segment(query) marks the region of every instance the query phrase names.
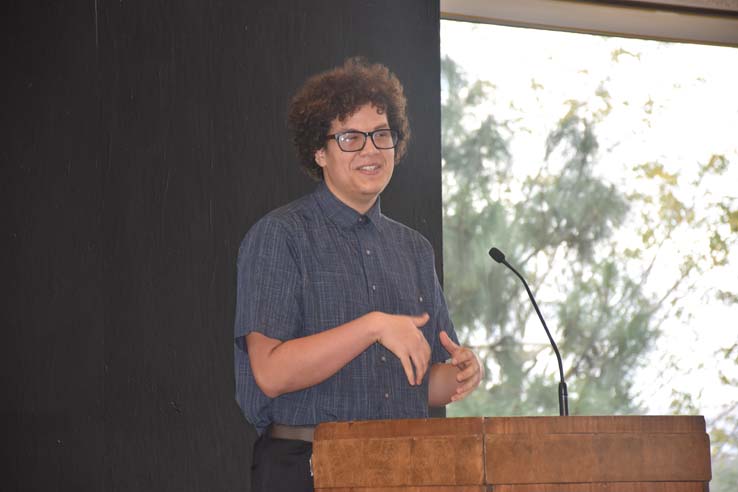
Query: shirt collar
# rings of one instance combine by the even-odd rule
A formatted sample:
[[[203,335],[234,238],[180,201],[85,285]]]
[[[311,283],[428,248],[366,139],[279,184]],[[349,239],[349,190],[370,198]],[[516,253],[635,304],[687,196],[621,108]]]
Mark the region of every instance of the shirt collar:
[[[380,197],[378,197],[374,205],[363,215],[342,202],[329,190],[325,182],[321,182],[314,193],[316,199],[323,212],[328,218],[339,226],[346,229],[369,222],[373,223],[379,228],[383,217],[381,211]]]

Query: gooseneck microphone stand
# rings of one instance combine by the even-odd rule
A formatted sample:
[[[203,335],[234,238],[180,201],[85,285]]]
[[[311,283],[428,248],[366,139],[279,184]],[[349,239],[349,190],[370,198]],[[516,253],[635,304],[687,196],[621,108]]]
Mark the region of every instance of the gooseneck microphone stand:
[[[568,394],[567,387],[564,376],[562,360],[557,346],[551,335],[549,330],[530,289],[526,281],[521,274],[506,261],[505,256],[499,249],[492,247],[488,254],[497,262],[503,264],[511,270],[522,282],[548,337],[557,359],[560,377],[558,395],[560,416],[569,416],[568,401]]]

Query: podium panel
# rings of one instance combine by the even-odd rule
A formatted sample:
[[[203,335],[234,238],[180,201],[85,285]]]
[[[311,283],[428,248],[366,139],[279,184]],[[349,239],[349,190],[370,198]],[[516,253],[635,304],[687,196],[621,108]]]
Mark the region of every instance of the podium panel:
[[[708,492],[711,475],[709,442],[703,417],[672,416],[571,417],[536,417],[462,418],[323,423],[316,430],[313,451],[314,482],[317,491],[344,492],[629,492]]]

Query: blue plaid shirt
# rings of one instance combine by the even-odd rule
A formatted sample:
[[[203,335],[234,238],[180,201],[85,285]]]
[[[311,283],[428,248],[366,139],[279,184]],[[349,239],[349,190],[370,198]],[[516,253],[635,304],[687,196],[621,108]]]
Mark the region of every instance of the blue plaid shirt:
[[[430,314],[430,320],[422,329],[432,349],[432,363],[444,362],[449,355],[439,342],[439,330],[445,330],[453,341],[457,340],[435,271],[432,246],[421,234],[381,214],[379,201],[363,216],[335,198],[323,183],[315,192],[270,213],[254,225],[246,235],[239,250],[237,297],[235,324],[235,361],[236,399],[246,417],[260,434],[272,423],[292,425],[315,425],[321,422],[401,418],[422,418],[428,416],[428,372],[421,386],[410,386],[399,359],[382,345],[375,343],[331,377],[320,384],[271,399],[260,390],[254,379],[243,337],[253,331],[284,341],[317,333],[348,322],[372,311],[407,315]]]

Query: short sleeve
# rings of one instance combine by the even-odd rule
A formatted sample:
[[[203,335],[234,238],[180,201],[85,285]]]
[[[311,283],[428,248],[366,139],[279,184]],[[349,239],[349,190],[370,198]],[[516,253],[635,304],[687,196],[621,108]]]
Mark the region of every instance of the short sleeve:
[[[244,351],[243,336],[255,331],[274,339],[285,340],[298,337],[302,325],[301,312],[301,275],[293,240],[283,223],[268,216],[256,223],[245,237],[239,250],[237,265],[237,290],[234,334],[237,346]]]
[[[438,328],[431,347],[432,351],[431,364],[442,363],[449,359],[450,355],[442,345],[439,336],[441,331],[445,331],[453,342],[459,344],[454,326],[449,314],[443,291],[434,268],[433,270],[434,292],[434,309],[433,318]]]

